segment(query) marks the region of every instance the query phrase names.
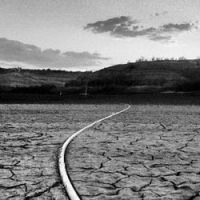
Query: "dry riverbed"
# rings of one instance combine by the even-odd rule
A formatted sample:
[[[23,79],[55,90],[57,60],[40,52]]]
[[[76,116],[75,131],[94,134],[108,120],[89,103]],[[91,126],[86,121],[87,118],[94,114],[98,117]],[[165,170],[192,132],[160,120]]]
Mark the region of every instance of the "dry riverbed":
[[[200,182],[200,106],[150,106],[134,106],[128,111],[104,122],[96,125],[83,133],[73,141],[68,151],[68,170],[76,188],[83,200],[128,200],[133,199],[158,200],[199,200]],[[76,131],[90,123],[111,113],[121,110],[124,106],[118,105],[0,105],[0,199],[23,200],[33,199],[40,200],[67,200],[57,169],[57,161],[58,149],[67,137]]]
[[[97,119],[104,117],[112,112],[120,110],[123,106],[97,105],[18,105],[0,105],[0,186],[0,200],[27,200],[31,199],[38,200],[63,200],[68,199],[61,183],[57,169],[57,161],[58,149],[67,137],[76,131]]]
[[[157,200],[155,199],[164,200],[200,200],[200,107],[196,106],[133,106],[129,111],[106,121],[98,124],[78,137],[70,146],[68,154],[68,166],[71,178],[76,188],[83,200]]]

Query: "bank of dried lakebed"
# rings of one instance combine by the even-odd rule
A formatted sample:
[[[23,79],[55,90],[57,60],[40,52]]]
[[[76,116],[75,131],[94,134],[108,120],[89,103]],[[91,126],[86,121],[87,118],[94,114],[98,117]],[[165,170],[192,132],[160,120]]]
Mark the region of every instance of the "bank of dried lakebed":
[[[200,183],[200,148],[199,144],[200,140],[199,135],[200,129],[199,120],[200,108],[196,106],[132,106],[131,110],[97,125],[81,134],[70,146],[68,153],[68,168],[72,179],[76,188],[83,200],[90,199],[120,200],[139,199],[174,199],[178,200],[182,199],[195,200],[199,199]],[[66,138],[77,130],[83,127],[93,121],[123,108],[122,106],[69,105],[0,105],[0,123],[1,127],[0,142],[0,199],[38,199],[51,199],[62,200],[67,199],[57,171],[57,158],[58,148]]]
[[[200,107],[186,106],[187,107],[178,106],[132,106],[131,110],[118,116],[97,125],[93,128],[78,137],[71,146],[69,153],[68,159],[70,175],[76,188],[83,200],[125,200],[136,199],[153,200],[158,199],[167,200],[200,200],[200,126],[199,122],[200,112]]]
[[[23,200],[33,199],[42,200],[48,200],[52,199],[61,200],[68,199],[64,191],[57,169],[57,162],[58,150],[59,148],[66,138],[76,131],[97,119],[98,119],[116,110],[120,109],[120,106],[70,105],[0,105],[0,155],[0,199]]]

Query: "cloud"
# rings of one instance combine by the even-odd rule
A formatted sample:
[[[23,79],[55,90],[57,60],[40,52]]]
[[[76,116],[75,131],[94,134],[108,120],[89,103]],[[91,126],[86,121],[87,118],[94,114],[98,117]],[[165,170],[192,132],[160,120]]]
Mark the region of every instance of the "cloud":
[[[152,17],[157,17],[162,16],[168,14],[168,11],[164,11],[162,12],[157,12],[153,14],[149,15]]]
[[[186,31],[190,31],[194,26],[193,24],[187,23],[178,24],[168,23],[170,24],[166,24],[161,27],[161,30],[164,32],[179,32]]]
[[[172,36],[166,35],[167,36],[163,35],[157,35],[159,34],[155,35],[157,34],[149,36],[149,39],[155,41],[169,42],[172,38]]]
[[[23,63],[34,66],[38,67],[53,68],[69,68],[76,67],[95,66],[101,63],[101,61],[108,60],[109,58],[102,57],[102,56],[96,53],[90,54],[92,53],[86,52],[77,52],[69,51],[62,53],[60,50],[48,49],[43,50],[35,45],[25,44],[21,42],[13,40],[9,40],[5,38],[0,38],[0,60],[8,62],[16,62]]]
[[[110,32],[115,33],[113,32],[117,29],[123,28],[126,29],[126,27],[128,27],[138,22],[135,20],[131,20],[131,18],[127,16],[120,16],[122,17],[117,17],[113,18],[103,21],[98,21],[94,23],[90,23],[84,28],[86,29],[90,29],[95,33],[99,33]]]
[[[155,27],[145,27],[138,24],[140,23],[136,20],[132,20],[130,17],[126,16],[120,16],[122,17],[117,17],[113,18],[103,21],[98,21],[94,23],[90,23],[85,26],[84,29],[86,30],[90,30],[94,33],[108,33],[112,36],[120,38],[133,37],[146,37],[151,40],[156,41],[170,41],[174,34],[192,30],[195,27],[194,24],[188,23],[176,24],[172,23],[161,25],[163,26]]]

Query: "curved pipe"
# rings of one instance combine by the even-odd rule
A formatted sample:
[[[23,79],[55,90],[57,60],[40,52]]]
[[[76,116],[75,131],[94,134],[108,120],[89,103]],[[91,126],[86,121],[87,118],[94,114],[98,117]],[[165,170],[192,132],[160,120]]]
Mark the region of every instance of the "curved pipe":
[[[115,113],[112,113],[112,114],[108,116],[98,120],[90,124],[76,132],[67,139],[62,146],[60,150],[59,159],[59,170],[62,181],[66,191],[70,199],[71,200],[80,200],[80,198],[72,184],[70,180],[70,178],[66,168],[65,159],[65,154],[68,146],[73,139],[85,130],[102,121],[117,115],[121,113],[126,111],[127,110],[132,106],[128,105],[129,106],[124,109]]]

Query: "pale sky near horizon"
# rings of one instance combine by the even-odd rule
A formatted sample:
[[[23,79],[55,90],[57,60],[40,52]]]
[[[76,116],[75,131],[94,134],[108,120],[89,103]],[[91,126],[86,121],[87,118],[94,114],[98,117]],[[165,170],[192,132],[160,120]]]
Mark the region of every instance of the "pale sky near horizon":
[[[0,0],[0,63],[18,63],[23,66],[32,68],[36,67],[45,68],[73,70],[93,70],[111,65],[133,61],[141,57],[150,58],[154,57],[175,58],[183,56],[190,59],[200,57],[200,0],[113,0]]]

